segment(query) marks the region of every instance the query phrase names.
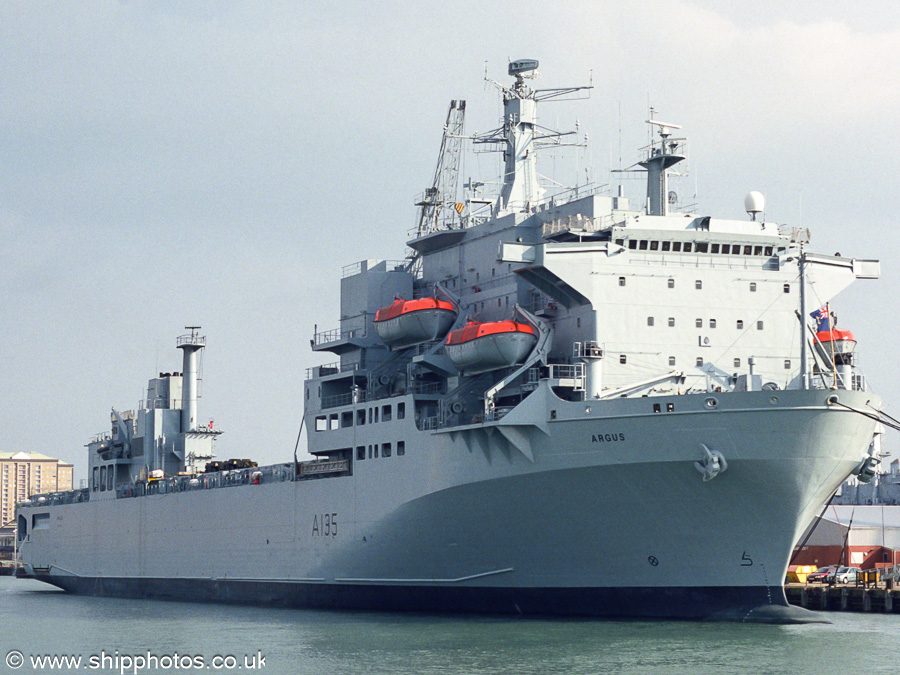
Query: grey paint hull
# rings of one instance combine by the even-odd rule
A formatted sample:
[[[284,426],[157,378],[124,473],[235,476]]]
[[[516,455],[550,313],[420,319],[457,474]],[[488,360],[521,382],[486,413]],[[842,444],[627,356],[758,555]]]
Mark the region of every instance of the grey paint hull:
[[[29,509],[52,514],[48,528],[31,532],[21,547],[24,562],[35,576],[72,591],[92,594],[342,607],[676,617],[765,616],[756,608],[786,606],[782,586],[788,559],[798,535],[859,460],[871,439],[874,421],[824,405],[828,392],[780,392],[774,405],[768,392],[720,395],[716,410],[705,409],[705,396],[676,396],[677,413],[648,415],[646,398],[603,402],[604,418],[586,411],[585,404],[564,403],[542,388],[498,423],[431,433],[411,431],[409,419],[385,428],[407,438],[406,456],[355,462],[353,476],[235,487]],[[701,458],[701,443],[719,451],[728,459],[728,471],[705,483],[692,464]],[[840,392],[841,400],[860,405],[872,395]],[[336,526],[326,535],[318,524],[325,513]]]

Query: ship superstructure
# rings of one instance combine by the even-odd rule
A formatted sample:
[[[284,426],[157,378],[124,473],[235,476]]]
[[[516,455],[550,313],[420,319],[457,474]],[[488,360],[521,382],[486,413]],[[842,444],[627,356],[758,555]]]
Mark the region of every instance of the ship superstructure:
[[[505,110],[498,129],[470,139],[503,152],[502,178],[496,198],[487,198],[471,180],[466,200],[455,195],[465,102],[451,103],[434,184],[420,201],[420,218],[404,260],[363,260],[342,270],[340,327],[313,335],[312,349],[339,359],[310,369],[303,392],[310,462],[192,473],[188,457],[208,457],[217,431],[197,425],[195,355],[206,343],[195,331],[184,338],[184,373],[151,380],[147,404],[133,417],[114,413],[113,435],[90,445],[92,485],[82,493],[39,497],[19,510],[21,549],[28,574],[75,592],[340,607],[789,620],[781,584],[793,544],[845,477],[871,474],[870,447],[880,404],[854,366],[855,343],[833,332],[821,340],[810,315],[856,279],[879,277],[877,261],[812,254],[807,232],[766,221],[761,195],[747,197],[748,220],[719,219],[673,209],[668,172],[684,159],[685,139],[672,137],[679,125],[649,119],[658,136],[639,163],[647,178],[646,196],[638,201],[590,188],[555,193],[542,185],[536,162],[542,144],[561,144],[565,135],[538,124],[538,102],[587,89],[531,89],[538,62],[524,59],[510,63],[511,86],[499,84]],[[134,539],[123,554],[123,536]]]

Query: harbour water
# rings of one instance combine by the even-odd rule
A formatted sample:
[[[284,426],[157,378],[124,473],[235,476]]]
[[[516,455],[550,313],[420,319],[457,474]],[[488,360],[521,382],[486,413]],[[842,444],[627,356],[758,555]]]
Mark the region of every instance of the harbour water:
[[[328,673],[755,673],[895,672],[900,615],[831,613],[820,615],[833,623],[785,626],[724,623],[521,619],[506,617],[473,617],[292,610],[253,607],[98,598],[68,595],[38,582],[0,577],[1,660],[7,659],[0,672],[51,672],[34,667],[34,657],[59,656],[81,657],[80,666],[56,667],[53,672],[141,673],[201,670],[209,672],[253,671],[269,674]],[[177,653],[180,667],[165,667]],[[16,657],[19,652],[25,663],[15,669]],[[215,656],[234,658],[212,663]]]

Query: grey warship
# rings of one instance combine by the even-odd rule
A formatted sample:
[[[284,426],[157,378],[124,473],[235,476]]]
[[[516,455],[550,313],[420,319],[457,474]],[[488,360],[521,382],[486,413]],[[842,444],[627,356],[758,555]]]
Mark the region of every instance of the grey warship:
[[[855,280],[879,277],[878,261],[811,253],[806,231],[767,221],[761,194],[748,195],[746,220],[719,219],[680,208],[668,185],[671,171],[687,157],[679,125],[648,119],[654,138],[633,170],[646,173],[646,195],[633,201],[622,191],[587,185],[565,190],[548,184],[537,171],[539,153],[570,138],[537,124],[540,103],[584,94],[586,87],[533,89],[537,60],[511,61],[509,84],[491,81],[503,98],[503,118],[493,132],[465,136],[465,101],[450,103],[433,183],[418,200],[419,217],[403,260],[364,260],[342,269],[339,327],[313,335],[312,352],[332,355],[329,362],[309,369],[303,393],[309,460],[258,467],[249,462],[212,463],[218,430],[197,416],[197,360],[207,340],[196,326],[177,340],[182,370],[153,377],[137,410],[111,412],[111,430],[90,442],[88,488],[34,497],[19,504],[17,518],[22,574],[78,594],[331,608],[776,621],[793,620],[781,587],[794,543],[845,478],[872,472],[869,450],[881,405],[846,348],[839,363],[823,347],[810,316]],[[504,154],[497,194],[470,180],[463,198],[457,188],[463,143]]]

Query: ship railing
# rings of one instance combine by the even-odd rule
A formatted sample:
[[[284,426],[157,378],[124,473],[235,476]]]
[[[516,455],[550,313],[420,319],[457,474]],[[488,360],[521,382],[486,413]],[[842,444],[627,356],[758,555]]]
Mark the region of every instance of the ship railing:
[[[20,501],[17,506],[21,508],[25,508],[33,506],[44,506],[79,503],[90,501],[90,491],[86,488],[62,492],[44,493],[36,494],[25,500]]]
[[[477,415],[473,417],[473,423],[496,421],[501,419],[514,409],[513,405],[495,408],[487,414],[481,415]]]
[[[443,394],[444,385],[440,382],[415,382],[412,388],[412,392],[419,394]]]
[[[353,392],[330,396],[321,398],[321,409],[338,407],[352,404],[353,403],[365,403],[369,398],[366,391],[360,389],[355,395],[355,401]]]
[[[186,334],[176,338],[176,346],[179,347],[183,345],[188,345],[205,346],[207,337],[194,334]]]
[[[297,474],[299,478],[325,475],[348,472],[350,469],[350,461],[346,459],[341,460],[316,460],[298,463]]]
[[[339,341],[344,339],[361,338],[366,338],[367,332],[365,328],[359,328],[343,331],[339,328],[313,334],[313,342],[314,346]]]
[[[440,420],[439,416],[431,416],[427,417],[421,417],[416,420],[418,430],[435,430],[439,428],[440,424]]]
[[[641,255],[644,251],[630,251],[629,262],[636,264],[688,267],[700,269],[775,270],[779,269],[778,258],[773,256],[739,256],[717,257],[712,254],[697,254],[663,253],[653,252],[653,255]]]
[[[343,266],[342,269],[342,278],[350,277],[368,270],[372,270],[383,263],[386,271],[395,271],[398,269],[404,269],[408,261],[404,260],[391,260],[367,259]]]
[[[340,361],[311,367],[306,369],[306,380],[314,379],[345,372],[349,372],[360,369],[360,364],[357,362],[342,364]]]

